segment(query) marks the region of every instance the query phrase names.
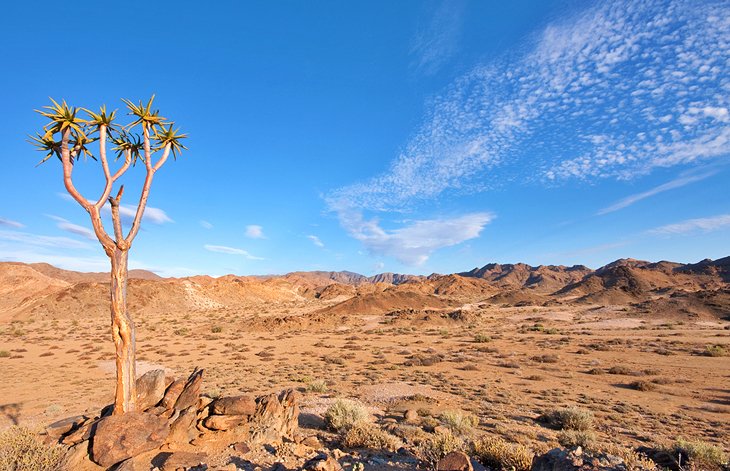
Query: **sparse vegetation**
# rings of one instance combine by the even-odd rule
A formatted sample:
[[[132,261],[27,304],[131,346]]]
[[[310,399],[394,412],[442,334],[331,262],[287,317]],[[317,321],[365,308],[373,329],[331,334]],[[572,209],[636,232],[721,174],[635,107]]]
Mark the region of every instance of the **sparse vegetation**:
[[[669,451],[678,462],[683,465],[688,463],[693,467],[689,469],[705,470],[709,471],[714,470],[718,470],[730,464],[728,457],[720,447],[711,444],[700,440],[687,440],[680,438],[673,445]]]
[[[542,422],[553,428],[564,430],[586,431],[592,429],[594,416],[591,411],[577,407],[570,407],[559,409],[551,409],[539,417],[538,421]]]
[[[728,355],[726,349],[721,345],[707,345],[704,354],[710,357],[723,357]]]
[[[12,426],[0,433],[0,471],[60,471],[65,469],[64,462],[64,451],[60,446],[44,444],[35,432],[25,427]]]
[[[343,440],[343,446],[350,448],[368,448],[376,450],[384,449],[394,451],[402,446],[402,442],[395,436],[381,429],[376,425],[366,422],[361,421],[355,423],[345,432]]]
[[[428,438],[424,440],[416,447],[415,454],[421,460],[431,465],[435,465],[441,458],[454,451],[462,451],[466,448],[464,441],[450,432],[444,433],[434,433]]]
[[[9,352],[5,350],[0,350],[0,358],[7,358],[11,356],[10,352]]]
[[[369,414],[364,405],[354,400],[342,399],[338,399],[327,409],[324,415],[325,420],[329,427],[334,430],[342,433],[348,430],[358,423],[367,420]]]
[[[322,380],[312,380],[307,383],[306,389],[308,392],[321,393],[325,393],[328,389],[326,381]]]
[[[579,446],[583,448],[590,448],[596,439],[595,433],[589,430],[562,430],[557,434],[557,439],[561,446],[569,448],[577,447]]]
[[[440,422],[447,427],[455,436],[464,436],[472,434],[474,428],[478,425],[479,421],[478,417],[470,413],[458,410],[446,410],[439,417]]]
[[[482,464],[495,470],[514,471],[530,471],[534,454],[531,450],[524,446],[519,444],[510,443],[499,437],[491,436],[481,438],[475,442],[473,446],[476,457]]]

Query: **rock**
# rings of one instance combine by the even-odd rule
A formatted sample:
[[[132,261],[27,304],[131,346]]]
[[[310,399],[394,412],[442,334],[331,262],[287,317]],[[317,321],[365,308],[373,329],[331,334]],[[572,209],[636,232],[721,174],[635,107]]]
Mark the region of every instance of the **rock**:
[[[208,456],[205,452],[197,453],[180,451],[182,452],[166,453],[162,453],[155,458],[154,462],[160,467],[162,471],[174,471],[178,469],[186,469],[207,464]]]
[[[165,443],[172,444],[187,444],[198,435],[195,425],[197,418],[197,411],[195,407],[189,407],[180,413],[171,425],[169,434]]]
[[[253,444],[265,443],[270,444],[281,442],[282,438],[293,440],[298,428],[299,408],[298,404],[300,395],[294,390],[290,389],[282,392],[278,395],[272,394],[258,398],[256,410],[249,420],[251,436],[249,441]]]
[[[413,423],[418,421],[419,419],[419,415],[416,410],[412,409],[409,409],[405,411],[404,416],[405,421],[409,423]]]
[[[69,448],[65,455],[65,462],[66,468],[64,469],[73,470],[80,469],[89,470],[97,468],[100,470],[104,468],[98,466],[90,460],[89,451],[90,446],[88,441],[84,441]]]
[[[253,415],[256,410],[256,402],[254,398],[247,395],[240,395],[242,396],[228,397],[223,397],[212,402],[211,408],[213,414],[222,415]]]
[[[208,417],[203,421],[203,425],[207,428],[213,430],[228,430],[248,422],[249,416],[247,415],[214,415]]]
[[[249,446],[244,442],[238,442],[240,443],[235,443],[232,447],[235,451],[241,454],[245,454],[250,452],[251,450]]]
[[[165,392],[164,396],[160,404],[160,405],[166,409],[172,409],[174,406],[182,391],[185,386],[186,381],[179,379],[172,382]]]
[[[306,446],[307,446],[316,450],[322,449],[322,445],[319,439],[315,436],[310,436],[305,438],[304,438],[301,443]]]
[[[83,415],[77,415],[60,420],[49,425],[45,429],[47,435],[52,439],[58,440],[61,437],[78,428],[82,424],[88,420],[88,417]]]
[[[438,425],[434,427],[433,432],[439,434],[445,434],[450,432],[450,429],[447,427],[442,425]]]
[[[304,464],[303,469],[309,471],[343,471],[342,466],[331,456],[325,454],[321,454],[311,459]]]
[[[181,411],[192,406],[197,406],[199,400],[204,370],[200,369],[196,369],[187,380],[183,389],[176,401],[174,407],[175,411]]]
[[[166,383],[165,372],[163,369],[159,369],[149,371],[136,380],[137,395],[137,410],[144,411],[158,404],[163,398],[165,394]]]
[[[89,440],[93,426],[96,424],[97,420],[88,420],[83,422],[80,426],[65,436],[61,439],[61,443],[67,446],[72,446],[86,440]]]
[[[136,412],[129,412],[124,414],[108,416],[98,422],[92,434],[91,456],[93,461],[102,466],[108,467],[139,454],[160,447],[168,435],[169,431],[167,420],[151,414]]]
[[[625,471],[629,469],[625,462],[619,457],[604,453],[587,451],[580,449],[569,450],[561,448],[556,448],[540,456],[536,456],[533,460],[531,471]],[[634,467],[633,470],[640,471],[645,468],[638,467]]]
[[[436,467],[437,471],[474,471],[469,458],[464,452],[455,451],[448,454],[439,461]]]

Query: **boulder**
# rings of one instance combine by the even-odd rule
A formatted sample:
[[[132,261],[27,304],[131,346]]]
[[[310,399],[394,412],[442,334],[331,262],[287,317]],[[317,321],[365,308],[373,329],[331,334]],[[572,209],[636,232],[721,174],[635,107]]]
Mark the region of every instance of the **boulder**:
[[[58,440],[63,436],[76,429],[82,424],[88,420],[88,417],[84,415],[77,415],[57,421],[47,426],[45,430],[47,435],[54,440]]]
[[[181,411],[189,407],[193,406],[197,407],[200,396],[204,369],[196,369],[190,376],[186,382],[180,394],[175,403],[174,408],[177,411]]]
[[[208,417],[203,421],[203,425],[207,428],[213,430],[228,430],[248,422],[249,416],[247,415],[214,415]]]
[[[197,437],[198,433],[195,427],[195,425],[197,418],[197,411],[195,407],[189,407],[180,413],[172,423],[170,428],[170,432],[165,443],[172,444],[186,444]]]
[[[83,441],[90,439],[92,428],[96,424],[97,420],[87,420],[79,425],[76,429],[71,432],[67,434],[61,439],[61,443],[67,446],[72,446],[77,444]]]
[[[404,416],[405,421],[409,423],[414,423],[418,421],[419,419],[419,415],[416,410],[412,409],[409,409],[405,411]]]
[[[150,414],[138,412],[129,412],[124,414],[108,416],[100,420],[92,432],[91,457],[94,462],[102,466],[108,467],[142,453],[156,448],[163,444],[169,433],[168,421],[163,418]]]
[[[166,384],[165,371],[161,369],[149,371],[136,380],[137,395],[137,410],[143,411],[155,406],[163,399],[165,392]]]
[[[448,454],[438,461],[436,468],[437,471],[473,471],[470,459],[465,453],[459,451],[455,451]]]
[[[173,381],[169,387],[168,387],[160,404],[160,406],[166,409],[173,409],[174,406],[185,386],[186,380],[178,379]]]
[[[210,407],[213,414],[220,415],[253,415],[256,410],[256,401],[252,396],[244,395],[231,397],[224,397],[213,401]]]
[[[330,456],[326,454],[321,454],[311,459],[304,464],[303,469],[307,471],[343,471],[342,467],[337,460]]]
[[[207,454],[203,452],[198,453],[192,452],[184,452],[180,452],[166,453],[162,453],[155,458],[154,462],[159,466],[162,471],[174,471],[180,469],[187,469],[207,464],[208,458]]]
[[[271,444],[281,442],[282,438],[293,440],[298,428],[299,406],[299,394],[293,388],[282,392],[278,395],[272,394],[258,398],[256,411],[251,417],[249,422],[251,431],[250,442],[254,444],[267,443]]]

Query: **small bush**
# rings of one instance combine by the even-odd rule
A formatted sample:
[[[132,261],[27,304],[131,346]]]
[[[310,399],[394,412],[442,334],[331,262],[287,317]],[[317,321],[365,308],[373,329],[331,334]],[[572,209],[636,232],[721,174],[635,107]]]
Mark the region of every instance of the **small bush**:
[[[721,448],[699,440],[690,441],[682,439],[678,439],[673,446],[673,454],[677,459],[681,454],[682,458],[682,463],[689,462],[693,467],[704,470],[719,469],[729,464],[728,457]]]
[[[453,451],[462,451],[466,448],[462,439],[453,435],[451,432],[439,433],[432,434],[429,438],[422,441],[418,445],[415,450],[416,456],[421,460],[433,466],[442,458]]]
[[[649,471],[658,469],[655,462],[646,456],[630,448],[621,445],[613,444],[605,444],[601,446],[599,451],[622,458],[629,470],[636,470]]]
[[[630,375],[634,372],[628,368],[624,366],[612,366],[608,371],[609,374],[618,375]]]
[[[531,359],[534,361],[541,363],[557,363],[559,360],[559,356],[555,354],[542,354],[544,355],[533,356]]]
[[[1,351],[0,352],[0,358],[7,358],[11,356],[10,352],[3,350]]]
[[[327,391],[328,387],[326,381],[322,380],[314,380],[307,383],[306,389],[308,392],[323,393]]]
[[[13,426],[0,433],[0,471],[60,471],[65,469],[64,451],[61,447],[54,445],[47,445],[31,430],[24,427]]]
[[[561,430],[558,434],[557,439],[561,446],[568,448],[581,447],[586,449],[591,448],[591,445],[595,442],[596,436],[592,431],[566,430]]]
[[[573,430],[584,431],[591,430],[593,426],[593,414],[591,411],[576,407],[571,407],[560,409],[553,409],[548,411],[539,417],[538,420],[554,428],[565,430]]]
[[[650,391],[654,391],[657,389],[657,385],[652,382],[641,380],[633,382],[629,385],[634,390],[647,392]]]
[[[358,423],[366,420],[370,416],[363,404],[355,401],[344,399],[337,399],[327,410],[324,415],[325,420],[329,427],[336,431],[343,432],[348,430]]]
[[[710,357],[723,357],[727,355],[727,353],[724,347],[720,345],[707,345],[704,354]]]
[[[402,442],[395,436],[381,429],[377,426],[373,424],[365,422],[357,422],[344,434],[343,446],[350,448],[367,448],[375,450],[385,449],[391,451],[396,451],[402,446]]]
[[[530,471],[534,454],[530,449],[522,445],[510,443],[498,437],[484,437],[474,443],[474,453],[479,461],[484,465],[496,470]]]
[[[221,333],[223,330],[222,326],[216,325],[211,327],[211,332],[214,333]]]
[[[476,334],[474,337],[474,342],[477,343],[487,343],[491,341],[492,340],[490,336],[483,334]]]
[[[457,410],[449,410],[442,413],[439,417],[440,422],[447,427],[454,435],[461,436],[468,435],[473,432],[473,428],[477,426],[479,422],[479,418],[470,413]]]

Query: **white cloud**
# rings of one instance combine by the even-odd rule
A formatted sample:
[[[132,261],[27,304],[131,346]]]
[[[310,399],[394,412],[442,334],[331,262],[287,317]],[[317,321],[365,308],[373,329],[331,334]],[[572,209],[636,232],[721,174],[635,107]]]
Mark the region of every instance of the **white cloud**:
[[[722,229],[726,227],[730,226],[730,213],[716,216],[704,218],[691,219],[672,224],[662,226],[648,231],[650,234],[659,235],[679,235],[697,232],[710,232]]]
[[[215,245],[211,245],[207,244],[203,247],[209,251],[219,253],[242,256],[250,260],[264,260],[263,258],[251,255],[251,254],[243,249],[225,246]]]
[[[411,54],[414,58],[413,67],[417,70],[429,75],[435,73],[453,56],[456,51],[465,8],[464,2],[459,0],[444,0],[430,15],[427,21],[420,25],[411,41]]]
[[[93,231],[92,231],[86,227],[74,224],[63,218],[57,216],[51,215],[47,216],[57,222],[57,227],[62,230],[81,236],[89,240],[97,240],[97,238]]]
[[[214,227],[213,224],[205,220],[200,220],[199,223],[201,226],[202,227],[209,230],[213,228]]]
[[[331,210],[342,206],[377,211],[400,210],[405,206],[437,197],[444,192],[480,191],[518,181],[556,183],[569,179],[630,178],[646,174],[659,167],[696,164],[711,159],[727,158],[730,153],[730,67],[730,5],[726,2],[707,2],[699,10],[692,2],[638,1],[600,2],[567,19],[551,23],[518,50],[470,70],[429,102],[424,120],[385,172],[370,179],[334,190],[326,198]]]
[[[90,249],[91,247],[88,243],[65,237],[46,236],[17,231],[10,231],[0,230],[0,242],[7,242],[19,244],[21,248],[29,246],[40,247],[47,247],[63,249]]]
[[[258,225],[247,225],[245,233],[246,237],[254,239],[264,239],[265,237],[262,226]]]
[[[682,187],[689,184],[703,180],[717,173],[714,171],[703,173],[683,176],[643,192],[628,196],[609,206],[597,212],[598,216],[623,209],[637,202],[663,192]]]
[[[351,236],[361,242],[373,254],[393,257],[404,264],[418,266],[426,262],[431,254],[438,249],[455,245],[467,240],[478,237],[485,225],[495,218],[492,213],[475,213],[453,218],[449,218],[413,221],[398,229],[388,230],[381,227],[377,219],[365,220],[360,212],[353,211],[345,214],[340,212],[340,221]]]
[[[162,209],[149,206],[146,206],[143,218],[143,222],[147,222],[155,224],[161,224],[174,222]],[[123,204],[118,208],[123,222],[128,223],[132,222],[136,214],[137,206],[131,205]],[[103,206],[104,213],[111,214],[111,209],[108,203]]]
[[[325,245],[324,244],[317,236],[313,235],[308,235],[307,238],[316,246],[322,248],[324,248]]]
[[[3,226],[12,228],[16,228],[16,229],[24,227],[22,223],[15,221],[3,218],[0,218],[0,226]]]

